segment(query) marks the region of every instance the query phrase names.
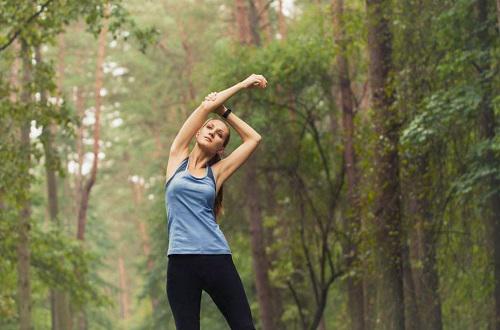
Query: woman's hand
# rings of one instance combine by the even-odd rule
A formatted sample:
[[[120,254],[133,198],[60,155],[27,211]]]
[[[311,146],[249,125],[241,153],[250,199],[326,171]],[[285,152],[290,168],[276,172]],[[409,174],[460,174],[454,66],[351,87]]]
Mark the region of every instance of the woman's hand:
[[[253,88],[255,87],[266,88],[267,84],[267,81],[263,75],[252,74],[247,78],[240,83],[243,88]]]
[[[215,101],[217,94],[217,92],[213,92],[209,94],[205,97],[205,99],[203,100],[208,101]]]
[[[204,101],[207,102],[214,102],[217,96],[217,92],[212,92],[205,97]],[[222,105],[215,109],[213,111],[221,116],[227,109],[223,104]]]

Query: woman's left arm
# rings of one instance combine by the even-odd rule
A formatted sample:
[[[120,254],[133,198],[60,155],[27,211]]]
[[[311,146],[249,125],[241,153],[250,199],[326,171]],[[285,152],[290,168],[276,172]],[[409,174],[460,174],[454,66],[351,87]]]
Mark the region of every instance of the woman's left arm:
[[[227,118],[227,122],[237,131],[243,141],[244,142],[227,157],[221,160],[212,166],[213,171],[214,170],[217,182],[217,187],[220,187],[250,156],[259,144],[262,138],[260,134],[256,132],[253,128],[246,123],[235,114],[232,111]],[[216,111],[221,114],[227,109],[223,106]]]

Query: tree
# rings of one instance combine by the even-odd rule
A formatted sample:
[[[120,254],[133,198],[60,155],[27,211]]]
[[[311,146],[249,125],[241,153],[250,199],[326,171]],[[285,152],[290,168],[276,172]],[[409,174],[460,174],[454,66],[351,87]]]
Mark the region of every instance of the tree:
[[[389,329],[404,329],[404,307],[401,230],[398,141],[399,137],[397,109],[393,105],[394,100],[390,78],[392,67],[392,43],[390,1],[381,0],[366,0],[367,16],[368,38],[370,85],[372,93],[371,100],[374,113],[374,123],[377,136],[375,169],[377,194],[374,203],[374,219],[376,240],[379,247],[379,264],[381,275],[381,285],[379,293],[379,307],[382,312],[382,323]]]
[[[358,239],[361,227],[358,184],[359,176],[357,165],[356,152],[354,148],[354,103],[355,97],[352,92],[349,71],[349,64],[346,55],[347,50],[345,30],[343,20],[344,4],[343,0],[332,0],[333,15],[332,16],[335,39],[338,49],[336,60],[341,103],[345,169],[347,190],[347,201],[350,206],[345,217],[346,232],[352,232],[353,241],[348,242],[344,247],[345,251],[344,253],[352,259],[349,263],[353,263],[358,257]],[[347,287],[352,330],[353,329],[361,330],[365,328],[365,322],[363,276],[357,275],[347,278]]]

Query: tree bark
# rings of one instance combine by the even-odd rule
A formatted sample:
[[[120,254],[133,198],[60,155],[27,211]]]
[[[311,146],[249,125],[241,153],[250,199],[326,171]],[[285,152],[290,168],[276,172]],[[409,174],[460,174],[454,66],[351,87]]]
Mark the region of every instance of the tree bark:
[[[422,273],[412,269],[410,248],[408,242],[403,238],[403,250],[402,254],[403,264],[404,289],[405,309],[405,326],[406,330],[421,330],[421,325],[417,297],[417,292],[421,292],[419,290],[420,287],[414,283],[419,280]],[[415,243],[415,239],[411,241]],[[418,246],[418,243],[413,245]],[[414,249],[415,246],[410,247]]]
[[[127,320],[129,316],[129,308],[128,289],[127,285],[125,265],[124,264],[123,257],[120,256],[118,259],[119,278],[120,288],[120,295],[121,317],[123,320]]]
[[[108,30],[108,24],[109,6],[107,6],[105,10],[105,16],[103,26],[99,34],[96,70],[95,99],[95,115],[93,153],[93,161],[89,179],[86,183],[82,192],[78,217],[78,223],[77,238],[84,242],[85,228],[87,217],[88,203],[91,190],[96,180],[98,168],[99,143],[100,133],[100,123],[101,103],[102,101],[100,93],[103,86],[103,65],[105,56],[106,42],[106,38]]]
[[[258,10],[255,3],[254,4],[254,0],[248,0],[248,16],[250,31],[251,44],[255,46],[259,47],[262,43],[260,35],[259,20]]]
[[[269,330],[275,329],[273,322],[272,307],[272,294],[268,276],[269,266],[265,249],[264,240],[264,231],[262,223],[262,208],[260,200],[261,193],[258,186],[257,173],[257,161],[254,153],[248,160],[246,166],[246,175],[247,203],[250,226],[251,241],[253,268],[255,273],[255,279],[260,316],[262,321],[262,330]]]
[[[31,159],[30,136],[31,122],[30,117],[27,113],[21,127],[21,148],[25,173],[24,195],[20,203],[21,207],[18,228],[17,257],[17,271],[18,275],[17,286],[19,325],[20,330],[32,330],[32,325],[31,310],[32,304],[31,299],[30,256],[30,230],[31,202],[29,196],[30,185],[29,174],[29,170],[31,166]],[[29,104],[31,100],[31,93],[29,89],[32,79],[31,53],[28,45],[26,41],[21,39],[21,51],[23,74],[22,81],[23,83],[20,100],[29,110]]]
[[[57,225],[57,216],[58,212],[57,197],[57,185],[55,172],[54,168],[55,164],[55,160],[53,156],[52,145],[52,141],[53,139],[51,130],[52,124],[43,127],[42,139],[44,148],[45,161],[47,196],[48,196],[49,216],[52,222]],[[56,309],[56,298],[55,291],[52,287],[49,293],[49,297],[51,308],[51,325],[53,330],[59,330],[58,318],[57,316],[58,312]],[[42,65],[42,57],[39,45],[35,49],[35,53],[36,65]],[[47,101],[46,90],[40,90],[40,101],[42,106],[46,106]]]
[[[481,49],[485,55],[481,58],[480,67],[479,80],[483,91],[483,95],[480,105],[480,136],[483,141],[488,141],[491,143],[496,139],[496,120],[493,105],[494,89],[493,85],[494,83],[493,78],[489,76],[489,72],[494,70],[489,47],[492,47],[494,38],[499,36],[489,34],[488,7],[488,0],[477,0],[475,6],[478,26],[477,39]],[[500,180],[493,174],[489,174],[484,181],[485,190],[489,193],[484,210],[484,216],[490,228],[489,232],[491,233],[489,239],[493,248],[492,259],[494,274],[494,287],[493,292],[494,306],[493,329],[500,330],[500,193],[498,189],[500,185]],[[498,162],[492,149],[488,148],[485,153],[485,160],[487,164],[493,168]],[[497,10],[499,4],[497,0]]]
[[[287,35],[287,29],[285,17],[283,11],[283,0],[278,0],[278,22],[280,37],[280,39],[286,39]]]
[[[241,44],[250,44],[252,40],[251,36],[250,27],[250,23],[248,17],[249,17],[248,13],[248,9],[245,3],[245,0],[235,0],[235,16],[238,29],[238,39]]]
[[[268,277],[269,269],[269,263],[265,248],[262,210],[261,201],[261,194],[257,178],[257,164],[256,153],[248,159],[246,166],[246,186],[248,190],[247,203],[250,225],[252,256],[260,315],[262,322],[262,330],[268,330],[275,329],[273,310],[273,297],[271,285]],[[253,0],[249,1],[250,9],[244,5],[244,0],[235,0],[237,16],[237,20],[240,32],[240,44],[243,40],[257,47],[260,47],[260,42],[257,11],[254,5]],[[244,31],[247,35],[242,35]]]
[[[91,191],[96,181],[98,166],[100,132],[101,96],[101,90],[103,87],[104,74],[103,69],[106,47],[106,39],[108,30],[109,4],[106,4],[104,10],[103,26],[99,34],[96,67],[95,100],[95,118],[93,140],[93,160],[89,178],[81,191],[77,223],[77,239],[83,242],[85,239],[85,229],[87,218],[88,205]],[[88,322],[86,314],[84,310],[81,310],[78,318],[78,326],[80,330],[84,330],[88,329]],[[79,169],[80,175],[82,170],[82,165]]]
[[[413,181],[415,191],[414,202],[416,205],[412,212],[416,221],[417,235],[420,260],[422,264],[421,276],[416,277],[419,282],[417,295],[418,297],[420,320],[422,323],[425,319],[425,327],[432,330],[440,330],[443,328],[441,310],[441,303],[439,293],[439,279],[436,256],[437,256],[436,246],[438,237],[435,231],[435,220],[432,214],[431,208],[430,193],[426,190],[432,188],[432,180],[430,174],[428,154],[423,154],[414,161],[416,168],[416,180]]]
[[[154,262],[151,256],[151,249],[147,229],[144,223],[140,218],[136,218],[137,223],[141,239],[144,256],[147,258],[147,265],[148,271],[153,272],[154,268]],[[144,185],[141,183],[133,182],[132,184],[134,199],[134,203],[137,210],[142,204],[142,200]],[[152,288],[149,293],[151,301],[153,314],[154,314],[158,307],[159,303],[158,299],[154,296],[156,296]]]
[[[348,264],[355,264],[354,261],[358,259],[358,249],[356,241],[360,231],[361,226],[361,222],[359,210],[358,174],[354,144],[354,97],[352,93],[347,59],[345,55],[346,50],[344,26],[343,25],[343,17],[344,5],[343,0],[332,0],[334,36],[335,42],[339,47],[339,51],[336,60],[339,79],[342,114],[342,119],[344,147],[344,151],[345,171],[347,179],[347,198],[349,206],[348,215],[345,219],[345,226],[349,236],[354,237],[354,240],[343,245],[344,254],[348,256]],[[351,328],[357,330],[363,330],[365,327],[363,276],[359,276],[357,270],[355,276],[347,277],[348,308],[351,320]]]
[[[389,80],[392,67],[392,37],[390,27],[390,2],[386,0],[366,0],[367,10],[369,62],[370,83],[372,92],[372,105],[375,113],[374,120],[376,137],[375,158],[375,176],[377,193],[374,203],[374,218],[376,229],[376,239],[379,250],[378,254],[381,277],[381,283],[378,306],[381,313],[382,324],[386,330],[405,329],[402,256],[399,173],[399,166],[398,143],[399,138],[397,113],[393,106],[393,97]]]
[[[261,31],[263,32],[266,43],[268,43],[272,41],[273,37],[272,27],[270,22],[269,15],[269,4],[267,0],[255,0],[255,6],[257,11],[257,15],[260,23],[259,26]]]
[[[497,19],[497,27],[499,33],[500,31],[500,0],[496,0]]]

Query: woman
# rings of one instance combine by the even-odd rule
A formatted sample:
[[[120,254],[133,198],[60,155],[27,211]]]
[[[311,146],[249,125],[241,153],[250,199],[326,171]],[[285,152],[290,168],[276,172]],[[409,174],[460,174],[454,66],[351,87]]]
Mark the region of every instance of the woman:
[[[245,80],[219,93],[211,93],[205,100],[186,120],[171,145],[166,174],[166,186],[165,199],[167,208],[169,237],[167,279],[166,289],[169,302],[178,330],[200,329],[200,306],[202,289],[207,292],[225,317],[231,329],[255,329],[246,295],[240,278],[233,262],[230,248],[216,221],[221,209],[223,183],[245,162],[260,143],[261,136],[222,104],[240,90],[255,87],[266,88],[267,80],[261,75],[252,74]],[[236,130],[244,142],[227,157],[222,159],[224,148],[229,141],[230,131],[226,122]],[[227,120],[211,119],[205,121],[210,112],[215,112]],[[197,142],[190,153],[189,144],[194,135]]]

